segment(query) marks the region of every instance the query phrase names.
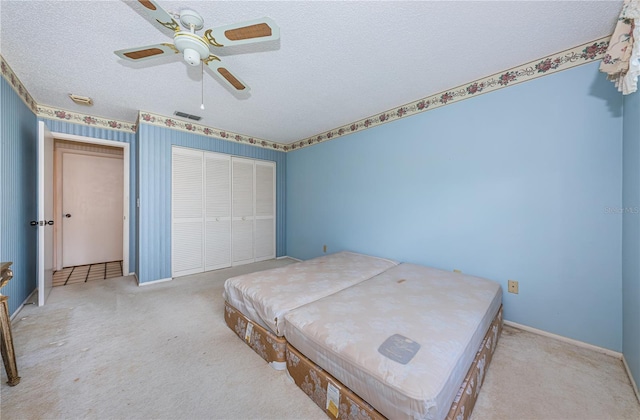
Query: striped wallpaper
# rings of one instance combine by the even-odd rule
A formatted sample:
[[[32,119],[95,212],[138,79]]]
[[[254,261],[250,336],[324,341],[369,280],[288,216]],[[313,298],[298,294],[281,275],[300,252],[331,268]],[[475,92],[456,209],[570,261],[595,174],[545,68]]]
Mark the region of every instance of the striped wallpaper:
[[[173,145],[239,156],[276,162],[277,171],[276,176],[276,256],[284,256],[286,251],[285,234],[285,190],[286,156],[284,152],[247,145],[142,123],[138,127],[138,187],[140,201],[138,235],[139,255],[137,272],[140,283],[171,278],[171,146]]]
[[[36,287],[37,228],[29,226],[29,221],[37,219],[37,124],[35,115],[11,87],[4,78],[0,78],[0,194],[2,204],[0,208],[0,261],[13,261],[14,278],[2,290],[2,294],[9,296],[9,311],[12,315]]]

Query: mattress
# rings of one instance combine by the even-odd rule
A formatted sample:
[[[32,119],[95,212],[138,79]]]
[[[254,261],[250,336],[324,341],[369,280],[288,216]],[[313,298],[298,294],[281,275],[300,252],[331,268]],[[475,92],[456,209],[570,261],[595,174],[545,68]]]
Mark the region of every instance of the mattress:
[[[279,336],[283,335],[283,317],[289,311],[334,293],[375,276],[398,264],[394,261],[345,251],[269,270],[247,274],[226,280],[224,287],[224,297],[227,302],[251,320]]]
[[[342,420],[382,420],[386,418],[369,404],[336,379],[307,358],[288,343],[286,343],[286,365],[287,373],[294,383],[326,413],[329,418],[336,418]],[[502,328],[502,308],[500,308],[478,350],[470,368],[448,412],[446,420],[470,420],[471,416],[487,371],[495,351]]]
[[[386,417],[395,419],[409,418],[444,419],[451,406],[490,325],[501,306],[502,290],[498,283],[481,278],[410,264],[400,264],[366,281],[291,311],[285,315],[284,330],[287,342],[363,399]]]

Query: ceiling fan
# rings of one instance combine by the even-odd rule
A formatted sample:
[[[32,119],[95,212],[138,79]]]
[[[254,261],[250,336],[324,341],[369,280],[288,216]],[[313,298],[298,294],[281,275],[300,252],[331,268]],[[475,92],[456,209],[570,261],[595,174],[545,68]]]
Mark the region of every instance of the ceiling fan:
[[[279,28],[272,19],[266,17],[259,19],[227,25],[206,30],[202,36],[195,33],[203,28],[204,20],[199,14],[191,9],[184,9],[179,12],[179,21],[186,30],[181,30],[180,26],[169,13],[152,0],[138,0],[153,19],[161,26],[174,32],[173,44],[169,43],[163,43],[114,51],[121,58],[130,61],[141,61],[181,53],[185,61],[190,65],[195,66],[201,63],[208,66],[219,78],[224,84],[237,91],[250,91],[249,87],[242,81],[231,73],[222,63],[220,58],[210,52],[210,47],[224,47],[275,40],[279,39]]]

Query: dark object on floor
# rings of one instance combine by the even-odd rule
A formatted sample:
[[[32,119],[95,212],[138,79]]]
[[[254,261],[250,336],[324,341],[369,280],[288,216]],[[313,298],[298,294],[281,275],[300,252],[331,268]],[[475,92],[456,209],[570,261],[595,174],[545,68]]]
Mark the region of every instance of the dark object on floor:
[[[53,275],[53,286],[60,286],[77,283],[82,283],[90,281],[108,279],[108,278],[119,277],[123,275],[122,268],[122,261],[114,261],[110,262],[92,264],[70,267],[66,267],[61,270],[55,271]]]

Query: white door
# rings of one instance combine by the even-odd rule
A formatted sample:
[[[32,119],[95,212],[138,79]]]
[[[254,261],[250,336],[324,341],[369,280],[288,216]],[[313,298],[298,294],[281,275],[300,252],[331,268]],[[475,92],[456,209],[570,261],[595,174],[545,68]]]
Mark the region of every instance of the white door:
[[[232,259],[233,265],[248,263],[254,261],[254,238],[253,234],[254,224],[254,161],[249,159],[233,158],[232,163]]]
[[[235,157],[222,154],[178,147],[173,147],[172,154],[172,276],[174,277],[275,258],[276,170],[275,163]]]
[[[41,120],[38,124],[38,224],[38,263],[37,268],[38,290],[38,305],[41,306],[45,304],[46,299],[51,291],[52,287],[53,267],[54,263],[53,254],[54,235],[53,234],[53,216],[54,212],[53,203],[53,146],[54,140],[52,135],[45,125]]]
[[[217,269],[231,266],[231,156],[213,153],[204,153],[205,173],[205,223],[206,227],[205,240],[205,271]]]
[[[123,159],[119,157],[109,157],[71,153],[62,153],[62,257],[64,267],[123,260]]]
[[[172,151],[172,268],[172,276],[174,277],[196,273],[204,271],[203,251],[204,247],[204,221],[203,208],[204,204],[203,193],[203,152],[199,151],[179,148],[174,147]]]

